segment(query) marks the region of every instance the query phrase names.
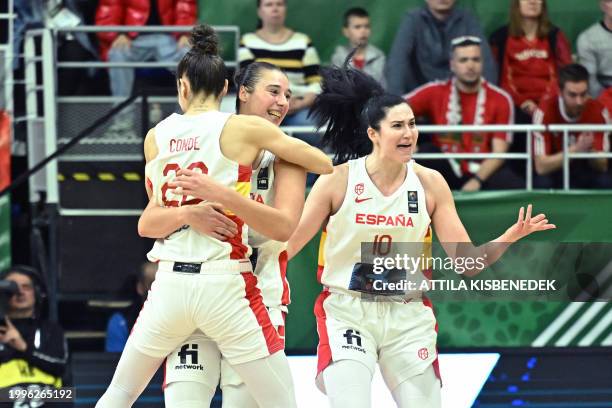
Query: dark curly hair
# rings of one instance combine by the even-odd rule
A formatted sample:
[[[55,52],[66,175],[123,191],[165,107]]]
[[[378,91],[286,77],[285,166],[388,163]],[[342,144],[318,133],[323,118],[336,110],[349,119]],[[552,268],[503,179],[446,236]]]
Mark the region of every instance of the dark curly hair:
[[[353,50],[347,57],[342,67],[334,66],[322,69],[322,91],[317,97],[310,110],[309,115],[313,117],[318,128],[326,127],[322,140],[323,146],[328,146],[335,152],[334,163],[339,164],[351,159],[369,154],[372,150],[372,144],[367,135],[367,128],[370,127],[376,130],[380,130],[380,123],[385,117],[390,108],[406,102],[402,97],[386,93],[382,86],[372,77],[356,69],[349,67],[348,63],[356,50]]]

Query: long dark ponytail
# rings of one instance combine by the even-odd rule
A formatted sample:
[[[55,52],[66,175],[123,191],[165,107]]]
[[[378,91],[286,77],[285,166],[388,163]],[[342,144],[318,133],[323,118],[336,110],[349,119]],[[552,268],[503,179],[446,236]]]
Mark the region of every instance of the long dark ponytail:
[[[322,91],[317,97],[310,110],[309,115],[313,117],[319,128],[327,125],[322,141],[323,145],[331,148],[335,154],[334,161],[337,165],[348,160],[369,154],[372,150],[372,144],[367,135],[367,128],[371,127],[380,131],[380,122],[386,115],[388,108],[407,102],[398,96],[385,93],[384,88],[372,77],[349,66],[349,62],[356,50],[355,48],[347,57],[342,67],[333,66],[328,68],[323,68],[321,72],[323,78]]]

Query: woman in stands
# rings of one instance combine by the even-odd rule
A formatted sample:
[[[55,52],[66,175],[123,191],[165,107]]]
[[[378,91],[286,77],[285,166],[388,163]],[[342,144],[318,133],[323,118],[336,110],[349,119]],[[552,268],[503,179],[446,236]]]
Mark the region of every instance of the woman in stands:
[[[337,162],[349,161],[334,167],[333,173],[319,178],[308,196],[299,225],[288,244],[288,253],[291,258],[323,227],[320,255],[323,264],[317,276],[325,288],[314,305],[319,336],[317,385],[327,394],[332,407],[370,407],[372,376],[377,362],[386,383],[399,407],[440,407],[440,386],[436,347],[436,323],[430,303],[420,292],[387,292],[371,281],[387,276],[388,269],[381,275],[372,274],[373,266],[362,259],[362,243],[370,242],[373,255],[385,255],[394,243],[416,243],[422,250],[422,242],[431,239],[430,223],[451,259],[466,253],[485,255],[489,265],[498,259],[509,244],[533,232],[554,228],[543,214],[531,218],[531,206],[525,211],[520,209],[517,223],[492,242],[475,249],[457,214],[452,194],[444,178],[437,172],[417,164],[411,159],[419,136],[412,110],[402,97],[386,94],[380,85],[364,73],[347,68],[331,68],[323,71],[323,90],[312,107],[319,124],[328,124],[323,140],[337,151]],[[393,272],[407,276],[404,269]],[[476,274],[480,270],[474,269],[465,273]]]
[[[497,59],[500,73],[500,86],[511,95],[517,108],[517,123],[531,123],[531,118],[540,101],[544,96],[558,93],[557,76],[558,70],[565,65],[572,62],[571,47],[564,33],[550,22],[547,11],[547,0],[512,0],[510,8],[510,20],[509,24],[500,28],[492,34],[490,39],[492,50]]]
[[[288,283],[285,278],[286,260],[285,243],[297,225],[304,204],[305,174],[302,168],[277,159],[270,152],[264,152],[253,166],[251,186],[251,199],[244,197],[199,172],[181,170],[172,187],[181,187],[184,194],[208,201],[195,206],[171,208],[162,208],[152,199],[139,220],[139,233],[150,238],[164,238],[185,224],[226,241],[236,234],[236,224],[212,208],[227,208],[250,225],[249,221],[266,220],[266,225],[261,225],[273,240],[249,228],[249,243],[257,253],[254,258],[255,271],[265,306],[280,337],[284,340],[284,320],[290,300]],[[219,368],[220,353],[216,345],[201,332],[196,332],[167,357],[165,375],[165,394],[166,406],[173,407],[191,400],[196,407],[211,403],[202,399],[212,397],[219,381]],[[287,113],[291,94],[287,77],[278,67],[264,62],[255,62],[240,71],[234,80],[238,89],[236,103],[237,113],[259,116],[278,126]],[[236,372],[231,367],[223,358],[220,365],[224,407],[256,408],[257,404]],[[184,359],[182,350],[194,349],[194,344],[198,351],[198,362],[208,368],[202,371],[198,365],[180,363]],[[177,212],[188,208],[189,215],[181,219]],[[212,226],[218,223],[228,223],[216,231]]]
[[[308,111],[320,89],[320,80],[319,71],[320,61],[317,51],[308,35],[293,30],[285,25],[287,12],[287,0],[257,0],[258,27],[255,32],[246,33],[241,37],[239,53],[240,66],[244,67],[254,61],[273,61],[276,65],[287,73],[293,94],[287,117],[283,123],[284,126],[312,126],[312,121],[308,119]],[[296,136],[313,144],[318,144],[317,134],[301,134]]]
[[[159,262],[159,269],[146,303],[129,338],[111,383],[96,406],[103,407],[128,407],[132,405],[166,356],[197,329],[206,333],[245,382],[258,405],[268,407],[295,407],[295,400],[289,367],[282,351],[283,344],[272,324],[261,299],[248,257],[247,230],[242,218],[229,214],[239,232],[226,242],[200,234],[192,228],[184,227],[162,240],[158,240],[149,254],[150,259]],[[197,204],[199,200],[170,190],[169,184],[180,169],[198,170],[245,195],[249,195],[251,167],[263,150],[271,151],[279,157],[318,173],[330,172],[332,166],[324,153],[284,134],[270,122],[254,116],[219,113],[219,104],[227,89],[224,61],[218,56],[218,38],[209,26],[197,26],[192,33],[192,48],[179,63],[177,71],[178,96],[183,115],[172,114],[150,131],[145,140],[147,186],[159,206],[174,207]],[[185,350],[185,357],[193,354]]]

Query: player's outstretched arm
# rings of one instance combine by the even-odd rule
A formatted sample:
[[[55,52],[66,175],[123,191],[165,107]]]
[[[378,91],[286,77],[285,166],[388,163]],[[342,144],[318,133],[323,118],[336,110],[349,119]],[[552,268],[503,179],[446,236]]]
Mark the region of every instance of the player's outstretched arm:
[[[313,173],[322,174],[328,174],[332,172],[333,168],[331,159],[322,151],[298,139],[289,136],[282,132],[279,128],[268,121],[259,117],[248,115],[236,115],[231,118],[226,125],[226,129],[233,134],[239,135],[243,135],[245,142],[252,146],[256,147],[260,150],[267,150],[273,153],[278,157],[288,162],[296,164]],[[237,133],[232,131],[237,129]]]
[[[471,244],[471,240],[457,213],[451,191],[443,177],[437,172],[431,172],[429,183],[430,187],[428,191],[432,191],[434,198],[434,207],[432,215],[432,220],[436,234],[439,240],[449,257],[453,258],[460,257],[482,258],[486,259],[486,266],[493,264],[502,256],[511,244],[535,232],[544,231],[556,228],[555,224],[549,224],[546,215],[541,213],[532,218],[532,205],[528,204],[527,211],[522,206],[519,212],[517,222],[508,228],[504,233],[494,240],[477,247]],[[464,272],[468,276],[475,276],[483,269],[474,269]],[[482,222],[488,222],[484,218]]]

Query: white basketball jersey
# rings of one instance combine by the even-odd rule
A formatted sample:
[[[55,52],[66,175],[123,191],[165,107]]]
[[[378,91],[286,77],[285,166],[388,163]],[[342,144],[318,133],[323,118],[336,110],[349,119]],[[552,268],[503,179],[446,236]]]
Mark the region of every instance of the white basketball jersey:
[[[257,261],[254,272],[258,279],[258,286],[261,291],[264,303],[267,307],[280,309],[287,312],[287,306],[290,302],[289,284],[286,278],[287,257],[285,252],[286,243],[273,240],[259,233],[251,228],[249,232],[249,243],[251,247],[258,249],[257,256]],[[274,206],[275,188],[274,182],[275,178],[274,169],[275,155],[265,150],[258,166],[253,169],[251,184],[251,199],[270,206]]]
[[[231,114],[215,111],[211,111],[192,116],[173,114],[155,126],[155,139],[159,151],[157,157],[148,163],[145,169],[147,181],[153,192],[153,197],[159,206],[172,207],[196,204],[201,201],[193,197],[174,194],[168,186],[168,182],[172,181],[179,169],[185,168],[200,171],[212,177],[223,185],[236,190],[244,196],[248,196],[250,188],[251,167],[241,165],[230,160],[223,155],[220,148],[220,136],[225,125]],[[241,259],[247,258],[250,253],[247,227],[242,220],[227,210],[225,214],[237,224],[239,233],[233,239],[223,242],[199,233],[188,226],[184,226],[167,237],[156,241],[148,256],[151,261],[205,262],[210,260]]]
[[[380,245],[394,243],[423,243],[430,239],[430,218],[427,211],[424,189],[413,168],[413,161],[407,163],[407,175],[402,185],[391,196],[384,196],[371,180],[366,170],[365,157],[349,161],[348,182],[344,200],[337,213],[330,217],[326,228],[322,235],[319,252],[319,267],[318,274],[319,282],[333,290],[358,294],[360,293],[349,289],[355,266],[362,262],[362,243],[376,243]]]

